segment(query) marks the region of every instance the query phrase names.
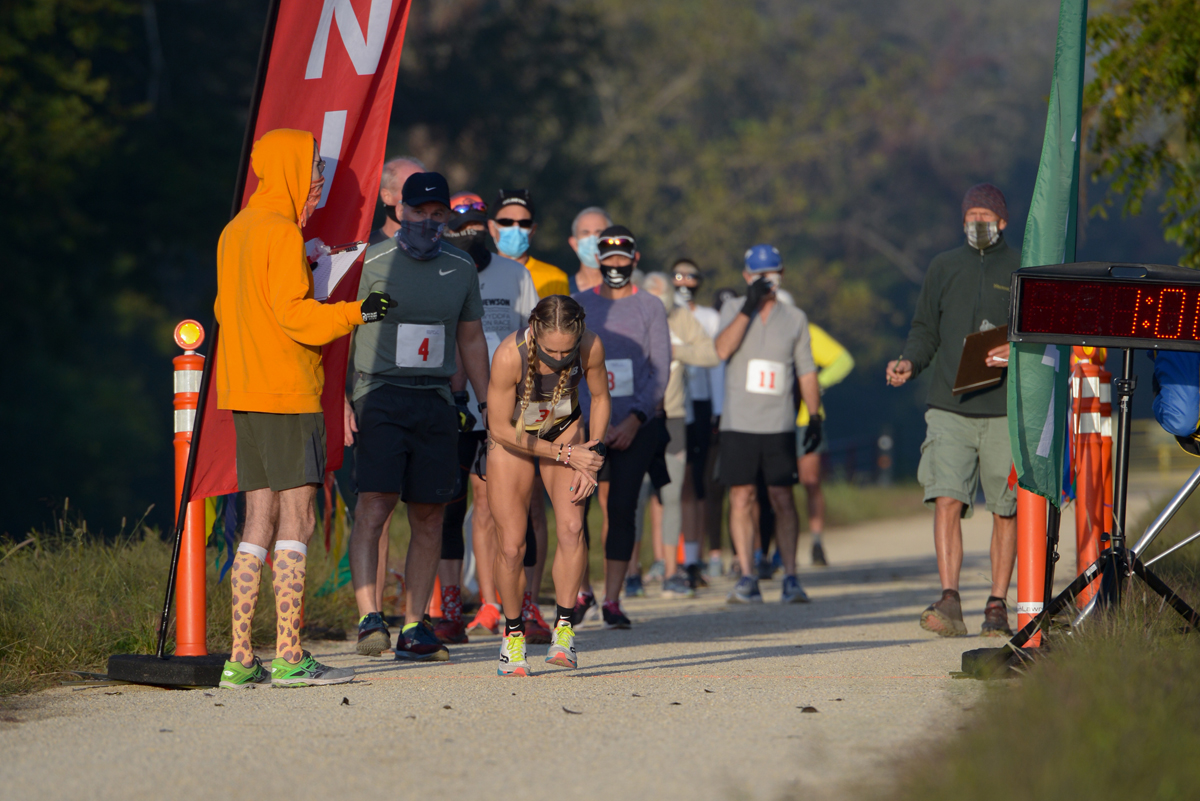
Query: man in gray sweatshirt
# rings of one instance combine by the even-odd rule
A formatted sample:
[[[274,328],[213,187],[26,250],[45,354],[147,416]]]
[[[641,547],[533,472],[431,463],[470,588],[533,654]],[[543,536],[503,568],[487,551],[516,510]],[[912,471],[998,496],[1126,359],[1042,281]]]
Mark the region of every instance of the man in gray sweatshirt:
[[[991,548],[992,584],[981,635],[1011,637],[1005,601],[1015,561],[1016,533],[1016,496],[1007,483],[1012,463],[1006,416],[1006,371],[999,385],[958,395],[952,393],[966,335],[1006,324],[1008,314],[1011,273],[1020,267],[1020,252],[1009,248],[1002,235],[1009,217],[1003,193],[992,184],[980,184],[967,191],[962,206],[966,244],[936,256],[927,270],[910,332],[902,356],[888,364],[886,376],[890,386],[900,386],[931,365],[934,372],[927,400],[927,433],[917,474],[925,493],[925,503],[935,509],[934,536],[943,596],[923,612],[920,626],[942,636],[966,635],[958,589],[963,554],[961,518],[970,516],[977,489],[982,483],[987,509],[994,514]],[[986,365],[1006,368],[1010,348],[1006,343],[988,352]]]
[[[604,513],[606,566],[605,585],[606,597],[602,609],[605,628],[630,628],[630,621],[620,609],[619,598],[636,536],[635,514],[641,483],[665,431],[660,413],[669,377],[671,356],[670,333],[663,303],[651,294],[638,291],[631,280],[639,255],[633,234],[623,226],[610,226],[599,235],[598,248],[603,284],[572,295],[586,310],[586,327],[598,335],[604,347],[612,407],[610,428],[606,437],[607,455],[599,476],[599,501]],[[581,594],[575,615],[579,620],[594,600],[586,589]],[[590,414],[590,396],[579,393],[584,419]]]

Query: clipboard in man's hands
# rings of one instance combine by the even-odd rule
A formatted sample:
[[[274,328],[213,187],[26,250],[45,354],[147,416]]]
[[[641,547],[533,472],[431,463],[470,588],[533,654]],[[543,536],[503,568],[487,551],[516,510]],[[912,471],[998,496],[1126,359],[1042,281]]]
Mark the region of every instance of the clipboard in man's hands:
[[[989,351],[1006,343],[1008,328],[1006,324],[1000,327],[970,334],[965,339],[952,394],[957,395],[998,385],[1002,380],[1005,367],[990,367],[986,362]]]

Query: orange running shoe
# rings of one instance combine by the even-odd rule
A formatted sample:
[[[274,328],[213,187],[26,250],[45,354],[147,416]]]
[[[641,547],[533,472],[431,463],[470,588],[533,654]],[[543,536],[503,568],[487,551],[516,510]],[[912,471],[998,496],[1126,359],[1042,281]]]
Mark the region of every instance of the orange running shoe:
[[[500,632],[500,627],[503,621],[500,610],[494,603],[483,603],[473,619],[467,626],[466,633],[470,635],[481,636],[498,636]]]
[[[531,644],[549,644],[551,640],[551,631],[543,617],[537,604],[533,602],[532,595],[526,591],[522,607],[522,616],[526,622],[526,641]]]
[[[443,618],[434,627],[434,634],[437,639],[444,644],[464,644],[468,643],[469,639],[464,627],[464,623],[461,617],[455,620]]]

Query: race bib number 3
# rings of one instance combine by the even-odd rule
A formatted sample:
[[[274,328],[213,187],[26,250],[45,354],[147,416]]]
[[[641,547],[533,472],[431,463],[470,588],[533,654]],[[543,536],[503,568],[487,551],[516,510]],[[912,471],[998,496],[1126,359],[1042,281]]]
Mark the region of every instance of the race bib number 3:
[[[783,380],[785,375],[784,364],[775,361],[760,359],[751,359],[748,364],[747,374],[746,391],[751,393],[778,396],[784,395],[785,389]]]
[[[443,364],[445,352],[445,328],[439,324],[430,325],[424,324],[399,324],[397,328],[395,362],[398,367],[415,368],[440,368]]]
[[[553,415],[553,419],[557,420],[569,417],[572,411],[572,403],[570,397],[560,398],[557,408],[552,411],[549,401],[539,402],[531,402],[525,411],[524,424],[527,428],[534,428],[539,426]]]
[[[606,362],[609,392],[611,397],[627,397],[634,395],[633,367],[631,359],[613,359]]]

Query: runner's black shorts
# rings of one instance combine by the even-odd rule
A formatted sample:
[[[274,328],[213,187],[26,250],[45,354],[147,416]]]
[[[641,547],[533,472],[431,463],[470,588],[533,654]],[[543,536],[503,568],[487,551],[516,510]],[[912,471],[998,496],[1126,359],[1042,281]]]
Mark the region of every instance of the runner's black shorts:
[[[760,473],[768,486],[792,486],[798,484],[796,441],[794,431],[768,434],[722,431],[719,438],[720,482],[727,486],[754,485]]]
[[[372,390],[354,403],[358,424],[356,452],[356,475],[359,492],[399,493],[405,503],[448,503],[454,499],[459,476],[458,439],[458,416],[456,410],[434,389],[383,385]]]

